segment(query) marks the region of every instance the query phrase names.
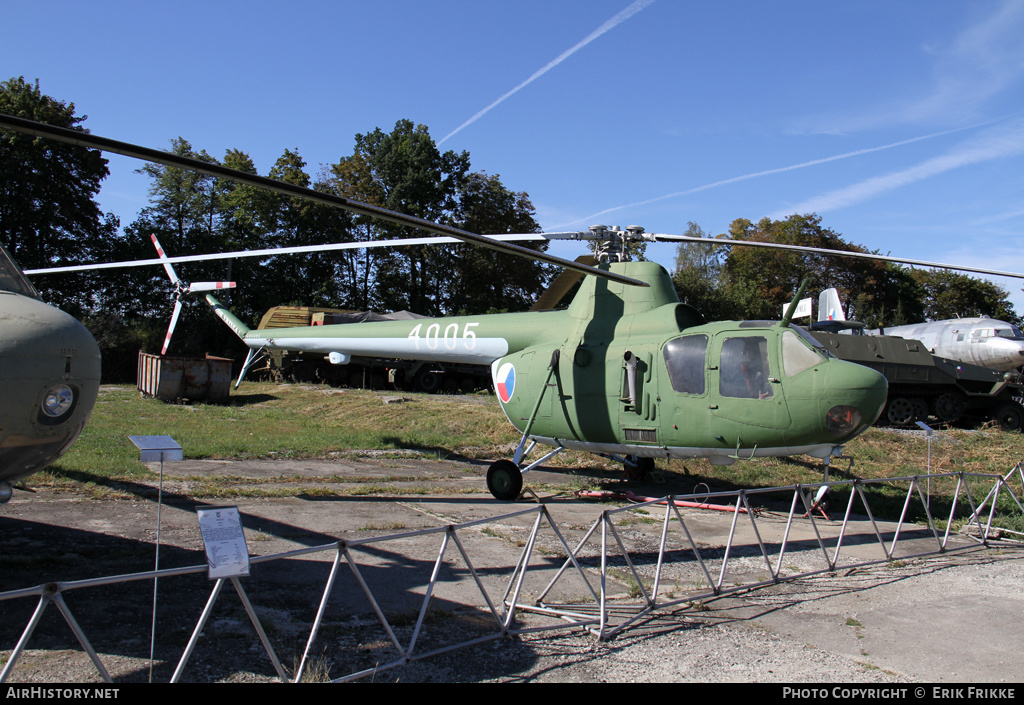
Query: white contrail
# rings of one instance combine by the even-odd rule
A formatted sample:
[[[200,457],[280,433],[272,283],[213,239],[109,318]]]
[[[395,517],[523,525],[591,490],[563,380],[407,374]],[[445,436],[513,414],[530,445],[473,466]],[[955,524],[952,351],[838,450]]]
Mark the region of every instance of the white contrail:
[[[469,125],[473,123],[501,103],[522,89],[593,41],[641,11],[656,0],[636,0],[626,8],[607,21],[581,41],[563,53],[533,74],[529,78],[497,99],[447,135],[438,142],[438,146]]]
[[[690,194],[733,183],[755,178],[809,167],[830,162],[889,149],[966,130],[974,129],[993,123],[990,121],[983,123],[930,134],[875,147],[863,149],[783,167],[751,173],[718,181],[634,203],[613,207],[559,226],[552,226],[556,228],[583,222],[593,222],[594,219],[612,212],[634,207],[641,206],[672,198]]]
[[[987,131],[977,138],[959,145],[945,154],[935,157],[903,170],[867,179],[856,184],[820,195],[785,209],[785,214],[814,212],[819,213],[855,204],[911,183],[958,168],[981,162],[1018,155],[1024,152],[1024,121],[1018,120],[1008,125]],[[785,217],[780,213],[768,217]]]

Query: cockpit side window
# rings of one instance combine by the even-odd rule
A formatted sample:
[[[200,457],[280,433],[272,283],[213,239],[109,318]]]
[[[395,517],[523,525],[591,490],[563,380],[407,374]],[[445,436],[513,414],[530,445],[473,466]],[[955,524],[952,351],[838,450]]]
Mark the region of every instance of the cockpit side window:
[[[786,377],[791,377],[822,362],[824,357],[802,342],[796,333],[791,330],[785,330],[782,337],[782,352],[783,370]]]
[[[1016,326],[1011,326],[1008,328],[999,328],[995,329],[995,336],[1008,339],[1019,340],[1024,339],[1024,335],[1020,329]]]
[[[765,399],[774,396],[769,380],[769,372],[767,338],[758,336],[729,338],[723,341],[720,364],[720,393],[726,397]]]
[[[33,298],[40,299],[39,294],[29,282],[20,269],[13,261],[4,248],[0,245],[0,291],[4,291],[19,294]]]
[[[664,356],[670,380],[674,390],[679,393],[699,395],[705,393],[705,380],[706,358],[708,339],[706,335],[691,335],[670,340],[664,347]]]

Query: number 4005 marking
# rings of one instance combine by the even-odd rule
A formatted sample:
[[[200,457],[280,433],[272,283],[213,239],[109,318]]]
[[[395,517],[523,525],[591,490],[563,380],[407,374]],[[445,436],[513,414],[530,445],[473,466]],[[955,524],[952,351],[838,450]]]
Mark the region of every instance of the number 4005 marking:
[[[459,336],[459,323],[451,323],[445,327],[443,337],[441,333],[441,325],[437,323],[430,324],[422,336],[425,346],[431,350],[436,350],[442,342],[446,349],[454,351],[457,347],[460,338],[466,350],[474,350],[476,343],[476,333],[472,328],[478,326],[480,322],[471,322],[464,325],[461,336]],[[415,326],[407,337],[414,341],[416,350],[419,350],[421,337],[420,332],[424,324],[422,323]]]

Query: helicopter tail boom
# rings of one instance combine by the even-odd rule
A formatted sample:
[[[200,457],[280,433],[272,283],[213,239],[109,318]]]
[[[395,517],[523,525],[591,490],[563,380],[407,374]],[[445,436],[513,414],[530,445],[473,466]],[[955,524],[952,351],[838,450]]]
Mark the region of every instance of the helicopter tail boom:
[[[238,336],[244,340],[246,335],[250,332],[250,328],[233,314],[219,301],[213,295],[207,294],[206,300],[218,317],[234,331]]]

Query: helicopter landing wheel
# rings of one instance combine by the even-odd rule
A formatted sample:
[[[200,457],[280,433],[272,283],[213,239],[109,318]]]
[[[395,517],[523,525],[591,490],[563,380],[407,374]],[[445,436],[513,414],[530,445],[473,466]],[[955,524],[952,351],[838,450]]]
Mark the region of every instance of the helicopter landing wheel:
[[[654,458],[648,457],[641,457],[634,455],[630,455],[625,457],[624,470],[628,480],[642,480],[649,476],[655,469],[655,463]]]
[[[516,464],[508,460],[500,460],[490,465],[487,473],[486,482],[488,490],[497,499],[505,501],[511,501],[516,499],[522,491],[523,481],[522,473]]]

